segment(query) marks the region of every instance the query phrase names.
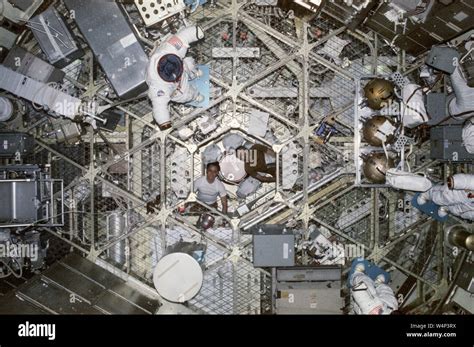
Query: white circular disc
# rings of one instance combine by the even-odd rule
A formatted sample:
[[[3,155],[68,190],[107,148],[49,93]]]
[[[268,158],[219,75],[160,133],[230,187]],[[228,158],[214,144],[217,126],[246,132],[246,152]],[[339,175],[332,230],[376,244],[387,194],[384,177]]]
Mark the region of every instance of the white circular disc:
[[[227,154],[220,162],[221,174],[226,180],[237,183],[241,181],[245,178],[246,174],[245,167],[245,162],[239,159],[233,154]]]
[[[158,262],[154,270],[153,279],[154,285],[160,296],[169,301],[182,303],[191,299],[200,291],[203,281],[203,272],[198,262],[188,254],[184,253],[171,253],[161,258]]]

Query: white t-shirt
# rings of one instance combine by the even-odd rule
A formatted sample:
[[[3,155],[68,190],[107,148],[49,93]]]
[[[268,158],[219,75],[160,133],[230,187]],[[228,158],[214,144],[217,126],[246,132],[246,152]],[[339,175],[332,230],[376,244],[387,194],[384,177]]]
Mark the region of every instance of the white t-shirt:
[[[226,189],[221,181],[216,178],[212,184],[208,182],[206,177],[204,176],[198,178],[194,183],[194,191],[197,191],[197,199],[207,204],[212,204],[216,202],[218,197],[223,197],[227,195]]]

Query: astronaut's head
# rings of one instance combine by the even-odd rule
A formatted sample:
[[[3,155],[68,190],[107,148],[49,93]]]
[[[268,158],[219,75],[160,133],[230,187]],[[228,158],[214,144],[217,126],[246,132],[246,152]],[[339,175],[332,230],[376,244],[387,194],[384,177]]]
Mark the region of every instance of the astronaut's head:
[[[173,54],[166,54],[160,58],[157,68],[160,78],[167,82],[177,82],[181,77],[183,73],[183,63],[181,59],[177,55]]]

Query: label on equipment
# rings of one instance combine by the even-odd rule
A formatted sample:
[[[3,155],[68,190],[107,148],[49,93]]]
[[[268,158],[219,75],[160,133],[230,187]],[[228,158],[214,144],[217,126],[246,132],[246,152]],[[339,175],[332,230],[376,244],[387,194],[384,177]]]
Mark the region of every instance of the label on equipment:
[[[121,39],[120,42],[123,48],[127,48],[128,47],[138,41],[133,33],[130,33],[130,34]]]
[[[288,252],[289,254],[289,244],[287,243],[283,243],[283,257],[284,259],[288,259],[289,255]]]
[[[395,9],[392,9],[384,13],[384,16],[390,21],[395,23],[398,22],[399,14]]]
[[[3,144],[4,150],[7,150],[8,148],[8,140],[4,140]]]
[[[377,132],[376,131],[375,137],[379,138],[382,142],[386,141],[387,137],[388,136],[392,135],[396,129],[387,119],[380,127]]]

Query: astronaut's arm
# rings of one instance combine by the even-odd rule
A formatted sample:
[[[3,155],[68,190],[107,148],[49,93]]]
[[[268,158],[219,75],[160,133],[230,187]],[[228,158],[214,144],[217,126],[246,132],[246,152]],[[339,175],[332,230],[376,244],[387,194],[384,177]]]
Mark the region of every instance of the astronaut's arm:
[[[202,29],[198,26],[192,25],[181,30],[176,34],[180,39],[186,41],[184,42],[188,44],[188,46],[192,43],[196,42],[204,37],[204,33]]]
[[[174,51],[173,53],[178,55],[180,58],[184,58],[191,43],[193,43],[203,38],[204,34],[203,30],[200,27],[192,25],[181,30],[177,33],[169,38],[166,42],[168,51],[170,48]]]

